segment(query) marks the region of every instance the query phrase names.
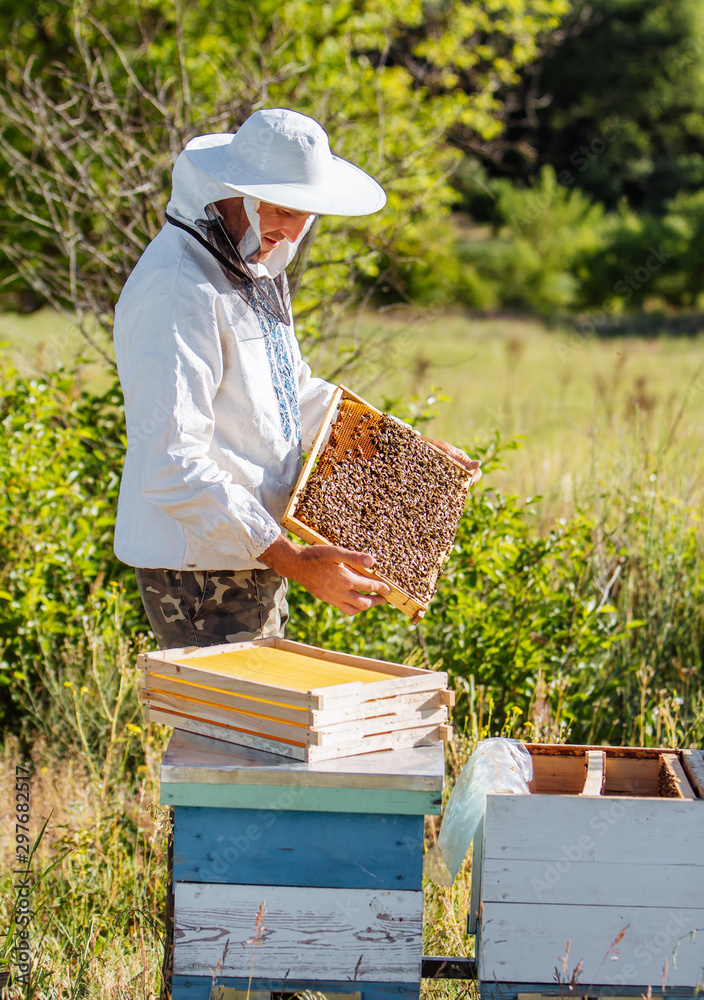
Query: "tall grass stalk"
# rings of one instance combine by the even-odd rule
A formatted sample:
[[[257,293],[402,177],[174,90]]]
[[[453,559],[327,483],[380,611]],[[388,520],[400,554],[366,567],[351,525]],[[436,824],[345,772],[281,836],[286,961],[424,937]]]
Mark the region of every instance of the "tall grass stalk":
[[[704,527],[701,516],[699,471],[673,465],[676,431],[682,424],[684,411],[680,408],[655,435],[644,417],[636,416],[630,433],[621,435],[621,475],[595,479],[595,487],[584,503],[593,513],[595,539],[593,574],[609,591],[609,603],[620,620],[628,626],[621,642],[611,648],[603,666],[601,705],[611,713],[611,732],[598,734],[617,743],[689,745],[704,745]]]

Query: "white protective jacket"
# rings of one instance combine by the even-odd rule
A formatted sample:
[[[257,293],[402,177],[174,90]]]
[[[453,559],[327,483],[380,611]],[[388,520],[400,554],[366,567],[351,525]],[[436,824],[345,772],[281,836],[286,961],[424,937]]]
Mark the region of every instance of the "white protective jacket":
[[[244,570],[264,566],[257,559],[281,533],[280,521],[301,467],[301,453],[310,447],[335,387],[313,376],[301,356],[291,320],[288,327],[255,310],[233,288],[216,259],[188,233],[168,223],[146,249],[126,283],[115,310],[115,351],[125,399],[128,444],[119,498],[114,548],[119,560],[136,567],[182,570]],[[209,192],[182,154],[176,162],[169,214],[191,226],[204,215]],[[289,247],[286,258],[292,257],[296,247]]]

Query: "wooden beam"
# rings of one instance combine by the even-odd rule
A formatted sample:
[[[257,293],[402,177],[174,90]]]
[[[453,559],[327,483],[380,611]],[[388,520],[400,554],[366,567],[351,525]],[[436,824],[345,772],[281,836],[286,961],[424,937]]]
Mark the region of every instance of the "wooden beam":
[[[565,757],[572,756],[582,757],[586,750],[592,750],[603,751],[607,754],[607,758],[657,758],[663,753],[672,753],[674,749],[667,747],[608,747],[593,745],[561,744],[550,744],[530,743],[525,745],[532,755]]]

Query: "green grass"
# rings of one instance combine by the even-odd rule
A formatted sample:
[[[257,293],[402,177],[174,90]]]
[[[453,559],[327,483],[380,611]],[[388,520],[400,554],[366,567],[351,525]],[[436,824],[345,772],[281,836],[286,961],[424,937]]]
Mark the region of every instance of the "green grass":
[[[41,374],[54,370],[61,365],[71,366],[77,363],[82,374],[84,384],[89,390],[99,392],[108,387],[110,376],[105,361],[81,334],[77,326],[52,310],[45,308],[30,315],[14,313],[0,313],[0,353],[23,375]]]
[[[502,491],[525,496],[544,496],[546,515],[559,516],[571,513],[576,499],[588,501],[595,484],[620,480],[633,464],[646,464],[670,479],[672,492],[685,502],[704,495],[704,464],[701,460],[700,431],[704,417],[704,337],[642,339],[634,337],[595,338],[578,336],[569,328],[550,329],[535,320],[479,319],[453,314],[429,322],[414,314],[368,318],[360,335],[385,339],[386,372],[373,364],[363,364],[352,384],[376,406],[388,398],[412,403],[417,410],[430,409],[437,415],[424,426],[425,433],[457,443],[469,450],[498,432],[503,439],[522,436],[524,446],[510,457],[505,470],[493,472],[492,484]]]
[[[34,916],[30,925],[33,970],[31,986],[16,985],[7,992],[8,1000],[154,1000],[159,996],[163,945],[168,809],[159,805],[158,765],[168,737],[165,727],[149,726],[143,731],[146,764],[127,782],[107,773],[101,781],[92,776],[78,754],[60,756],[40,738],[32,748],[33,773],[31,807],[33,835],[46,817],[51,819],[31,869],[38,878],[60,856],[62,860],[40,883],[33,897]],[[469,905],[471,870],[467,863],[452,888],[446,889],[425,881],[424,948],[426,954],[472,954],[473,943],[466,933],[466,916]],[[0,787],[3,829],[9,829],[14,798],[15,762],[27,759],[11,737],[0,746]],[[14,837],[6,836],[0,843],[0,872],[8,874],[0,880],[0,936],[8,928],[14,896],[12,880]],[[472,984],[425,983],[422,996],[427,1000],[459,1000],[477,996]],[[428,820],[428,836],[432,839],[436,821]]]

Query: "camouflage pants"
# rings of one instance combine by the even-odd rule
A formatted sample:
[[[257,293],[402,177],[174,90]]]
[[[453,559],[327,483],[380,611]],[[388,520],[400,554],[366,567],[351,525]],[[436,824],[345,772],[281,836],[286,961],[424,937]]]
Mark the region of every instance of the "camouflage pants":
[[[183,571],[137,568],[136,573],[139,590],[152,629],[161,649],[189,646],[205,646],[283,635],[288,616],[285,580],[272,570],[220,571]]]

